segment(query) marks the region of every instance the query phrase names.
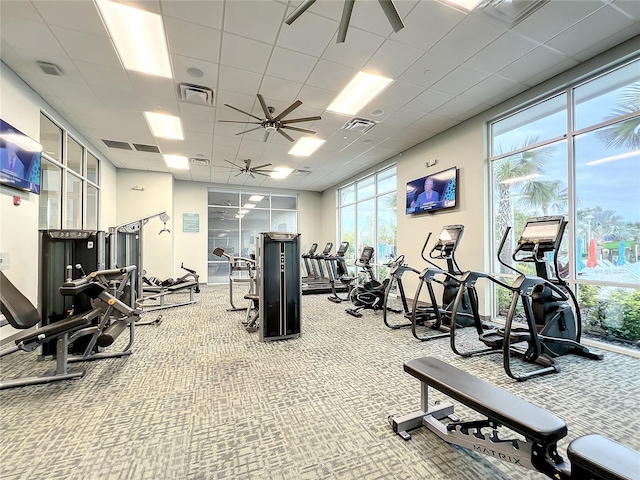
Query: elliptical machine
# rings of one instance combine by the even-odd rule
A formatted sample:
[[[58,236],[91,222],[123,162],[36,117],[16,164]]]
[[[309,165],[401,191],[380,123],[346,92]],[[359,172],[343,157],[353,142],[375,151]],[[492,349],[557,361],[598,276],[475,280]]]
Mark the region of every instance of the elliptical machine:
[[[454,301],[460,290],[460,277],[462,273],[455,258],[455,253],[464,232],[464,225],[444,225],[436,242],[429,253],[429,259],[425,254],[428,243],[431,236],[430,232],[423,246],[421,253],[422,258],[430,265],[419,274],[419,281],[414,298],[413,306],[410,314],[412,334],[417,340],[426,341],[448,337],[452,322]],[[467,294],[463,292],[458,309],[456,321],[461,327],[473,325],[474,321],[472,315],[470,302]],[[426,286],[429,298],[430,305],[420,305],[418,301],[421,291]],[[438,305],[433,283],[437,283],[443,286],[442,303]],[[426,324],[431,329],[440,333],[422,335],[418,332],[417,326]],[[432,260],[445,260],[447,265],[446,271]]]
[[[370,309],[377,311],[383,308],[386,287],[391,280],[390,272],[397,266],[404,263],[404,255],[401,255],[384,265],[389,268],[389,272],[382,283],[377,280],[374,275],[371,263],[374,256],[374,248],[367,246],[363,248],[360,258],[354,265],[363,269],[367,278],[364,284],[351,290],[350,298],[355,308],[346,309],[347,313],[358,318],[362,317],[361,311],[365,309]]]
[[[523,381],[533,377],[560,372],[560,367],[553,362],[556,357],[569,354],[575,354],[599,361],[604,357],[591,352],[580,343],[582,323],[580,310],[575,296],[568,284],[559,274],[558,253],[567,224],[564,216],[529,217],[512,255],[514,262],[534,263],[537,275],[528,275],[504,262],[500,257],[512,227],[506,229],[498,249],[498,260],[502,265],[519,274],[511,286],[487,274],[479,272],[465,272],[461,277],[462,288],[458,292],[452,312],[455,318],[464,293],[468,293],[479,338],[487,348],[464,352],[457,349],[454,322],[450,333],[450,345],[457,355],[468,356],[502,351],[504,369],[508,376],[518,381]],[[512,296],[504,327],[485,331],[480,320],[478,308],[478,297],[475,285],[479,278],[485,278],[510,291]],[[514,372],[511,366],[511,355],[517,356],[526,362],[541,365],[539,369],[518,373]],[[526,327],[513,326],[519,301],[523,309]]]

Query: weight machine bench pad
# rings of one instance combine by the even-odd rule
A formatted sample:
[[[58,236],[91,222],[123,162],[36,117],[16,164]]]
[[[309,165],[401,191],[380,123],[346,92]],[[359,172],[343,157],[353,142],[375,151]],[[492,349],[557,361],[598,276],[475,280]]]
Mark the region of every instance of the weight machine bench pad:
[[[89,325],[93,319],[99,316],[102,311],[98,308],[89,311],[81,313],[60,321],[41,327],[18,338],[14,341],[17,345],[30,343],[35,341],[42,342],[49,338],[60,336],[65,333],[69,333]]]
[[[424,357],[408,361],[404,365],[404,370],[425,384],[437,390],[484,415],[489,419],[543,445],[550,445],[567,435],[567,428],[564,421],[551,413],[524,400],[504,390],[433,357]]]
[[[616,479],[635,480],[640,479],[640,453],[600,435],[590,434],[573,440],[568,446],[567,453],[572,466],[572,477],[577,473],[576,478]]]

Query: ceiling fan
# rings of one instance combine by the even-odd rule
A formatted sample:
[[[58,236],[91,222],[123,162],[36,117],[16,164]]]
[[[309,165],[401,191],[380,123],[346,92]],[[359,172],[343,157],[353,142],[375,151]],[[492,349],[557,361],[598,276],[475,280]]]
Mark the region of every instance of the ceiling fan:
[[[257,94],[258,99],[265,115],[264,119],[239,109],[228,104],[224,105],[259,121],[254,122],[218,120],[219,122],[226,123],[234,123],[255,124],[260,126],[235,134],[240,135],[263,128],[266,131],[262,141],[266,142],[272,132],[276,131],[291,142],[296,141],[282,129],[285,129],[312,134],[317,132],[292,126],[288,124],[303,122],[321,120],[321,116],[316,116],[284,120],[284,118],[297,108],[302,105],[302,101],[298,100],[292,104],[278,115],[274,117],[275,109],[267,106],[261,94]]]
[[[269,167],[273,164],[268,163],[254,167],[251,167],[252,159],[247,159],[243,160],[246,166],[243,167],[225,159],[226,162],[232,165],[232,169],[234,168],[238,170],[238,173],[234,176],[238,176],[244,174],[249,174],[253,178],[255,178],[255,175],[270,176],[270,173],[273,173],[273,170],[265,170],[265,167]]]

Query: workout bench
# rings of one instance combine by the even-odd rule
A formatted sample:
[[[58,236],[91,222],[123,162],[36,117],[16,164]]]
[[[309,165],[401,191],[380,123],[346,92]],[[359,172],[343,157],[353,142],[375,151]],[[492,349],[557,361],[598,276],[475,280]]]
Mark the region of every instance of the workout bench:
[[[425,357],[408,361],[404,365],[404,370],[421,381],[421,410],[402,416],[390,416],[389,421],[394,431],[407,441],[410,437],[408,431],[424,425],[443,440],[498,459],[544,473],[548,477],[561,480],[571,479],[598,480],[640,480],[640,453],[602,436],[593,434],[584,436],[572,441],[567,449],[569,462],[565,462],[557,451],[557,442],[568,434],[565,422],[551,413],[524,400],[504,390],[432,357]],[[449,402],[428,406],[428,387],[434,388],[486,417],[482,420],[464,422],[455,417],[453,404]],[[523,436],[525,440],[517,438],[500,438],[497,430],[501,425]],[[491,429],[491,434],[485,433],[482,429]],[[449,424],[441,421],[446,418],[450,419]]]

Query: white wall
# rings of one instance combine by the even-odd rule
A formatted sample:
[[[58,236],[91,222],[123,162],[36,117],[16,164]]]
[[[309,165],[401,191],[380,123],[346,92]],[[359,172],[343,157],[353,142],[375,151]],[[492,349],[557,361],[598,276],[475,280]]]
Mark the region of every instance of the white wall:
[[[168,214],[170,219],[166,227],[172,232],[159,234],[163,227],[163,222],[157,217],[150,219],[143,229],[143,268],[149,276],[153,276],[163,279],[173,277],[174,239],[176,229],[179,224],[174,217],[173,209],[174,197],[174,183],[172,174],[167,173],[133,170],[117,169],[116,206],[116,224],[119,225],[164,212]],[[133,190],[133,187],[144,187],[143,191]]]
[[[0,186],[0,251],[9,253],[9,269],[4,272],[20,290],[35,304],[37,303],[38,269],[39,252],[38,247],[38,208],[40,196]],[[105,226],[105,222],[113,217],[110,206],[115,204],[115,168],[70,124],[11,70],[4,63],[0,62],[0,117],[35,140],[40,139],[40,111],[44,110],[58,123],[92,151],[101,161],[101,198],[99,216],[101,228]],[[13,206],[13,196],[20,196],[21,206]]]

